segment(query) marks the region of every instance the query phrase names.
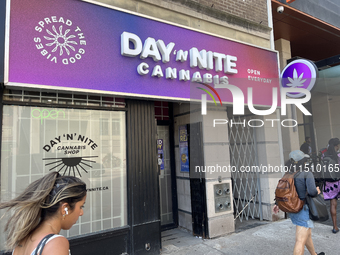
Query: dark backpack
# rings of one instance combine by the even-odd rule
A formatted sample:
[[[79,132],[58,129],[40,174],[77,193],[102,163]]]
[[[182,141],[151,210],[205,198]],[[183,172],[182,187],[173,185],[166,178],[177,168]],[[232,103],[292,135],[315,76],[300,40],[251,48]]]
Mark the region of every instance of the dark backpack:
[[[303,209],[304,202],[298,196],[294,182],[295,176],[298,172],[292,173],[287,172],[279,181],[276,188],[275,192],[275,196],[276,204],[278,205],[279,209],[285,212],[292,213],[296,213]]]
[[[332,182],[340,180],[340,168],[339,163],[327,155],[323,155],[325,156],[321,159],[320,166],[317,166],[314,172],[316,172],[316,177],[321,179],[324,181]]]

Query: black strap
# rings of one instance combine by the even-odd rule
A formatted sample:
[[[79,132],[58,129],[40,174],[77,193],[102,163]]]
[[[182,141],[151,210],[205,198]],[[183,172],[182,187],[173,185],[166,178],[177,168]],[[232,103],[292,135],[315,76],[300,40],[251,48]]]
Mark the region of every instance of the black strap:
[[[53,234],[49,234],[47,235],[41,240],[37,246],[33,255],[38,255],[38,252],[40,248],[40,252],[39,254],[41,255],[44,247],[45,246],[47,241],[53,236],[55,235]]]

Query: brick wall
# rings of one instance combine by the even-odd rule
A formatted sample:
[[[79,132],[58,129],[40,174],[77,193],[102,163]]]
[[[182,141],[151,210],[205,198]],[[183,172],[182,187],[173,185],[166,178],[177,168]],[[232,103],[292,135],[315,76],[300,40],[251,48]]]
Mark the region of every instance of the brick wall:
[[[194,3],[201,5],[205,7],[209,7],[213,11],[215,10],[225,12],[223,13],[229,14],[263,25],[268,26],[267,4],[267,0],[165,0],[163,1],[180,3],[187,6],[194,5]]]
[[[96,0],[96,2],[100,2],[134,12],[142,14],[176,24],[221,36],[237,40],[267,48],[270,47],[270,34],[271,28],[268,27],[267,6],[267,0]]]

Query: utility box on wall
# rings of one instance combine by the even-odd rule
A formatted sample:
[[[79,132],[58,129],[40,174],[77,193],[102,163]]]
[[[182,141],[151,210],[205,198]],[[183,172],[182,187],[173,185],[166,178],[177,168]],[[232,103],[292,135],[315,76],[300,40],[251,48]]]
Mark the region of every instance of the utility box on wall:
[[[225,214],[233,214],[233,205],[232,188],[231,181],[229,178],[221,181],[213,180],[206,179],[206,185],[207,207],[207,214],[208,218],[219,217]]]
[[[215,213],[219,213],[232,210],[231,209],[231,204],[232,202],[231,197],[231,193],[230,184],[228,183],[224,183],[220,184],[214,184],[213,189],[214,189],[215,201]]]
[[[221,180],[212,180],[206,179],[206,193],[207,205],[208,227],[208,234],[209,238],[214,238],[223,235],[231,233],[235,231],[235,224],[233,210],[233,200],[231,180],[230,178],[224,178]]]

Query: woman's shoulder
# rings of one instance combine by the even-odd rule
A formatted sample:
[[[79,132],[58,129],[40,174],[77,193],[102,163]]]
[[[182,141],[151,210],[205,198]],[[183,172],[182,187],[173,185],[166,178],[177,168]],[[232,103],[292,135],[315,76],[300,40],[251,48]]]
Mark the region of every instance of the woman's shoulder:
[[[68,255],[69,246],[69,242],[68,241],[64,236],[54,234],[56,235],[41,237],[41,239],[37,239],[34,243],[32,243],[33,247],[28,247],[18,246],[12,251],[12,255],[23,254],[24,254],[27,249],[29,250],[33,248],[31,255],[33,255],[36,251],[38,247],[38,253],[40,253],[40,246],[41,245],[37,244],[44,240],[43,239],[48,237],[48,239],[43,249],[42,255],[50,255],[48,254],[55,255],[59,254],[62,255]]]
[[[310,173],[313,177],[313,174],[308,170],[300,170],[302,171],[297,171],[295,174],[295,178],[300,179],[306,178]]]
[[[50,242],[55,239],[59,241],[66,241],[68,243],[67,237],[66,239],[63,235],[55,234],[49,238],[46,243]]]
[[[301,180],[309,178],[313,178],[314,180],[314,176],[312,172],[307,170],[305,171],[301,171],[298,173],[296,173],[295,178],[297,180]]]
[[[314,178],[314,176],[312,172],[313,171],[304,171],[304,174],[305,178]]]
[[[69,255],[69,241],[64,236],[60,235],[53,235],[53,236],[49,238],[49,239],[46,243],[45,247],[44,247],[42,255]]]

